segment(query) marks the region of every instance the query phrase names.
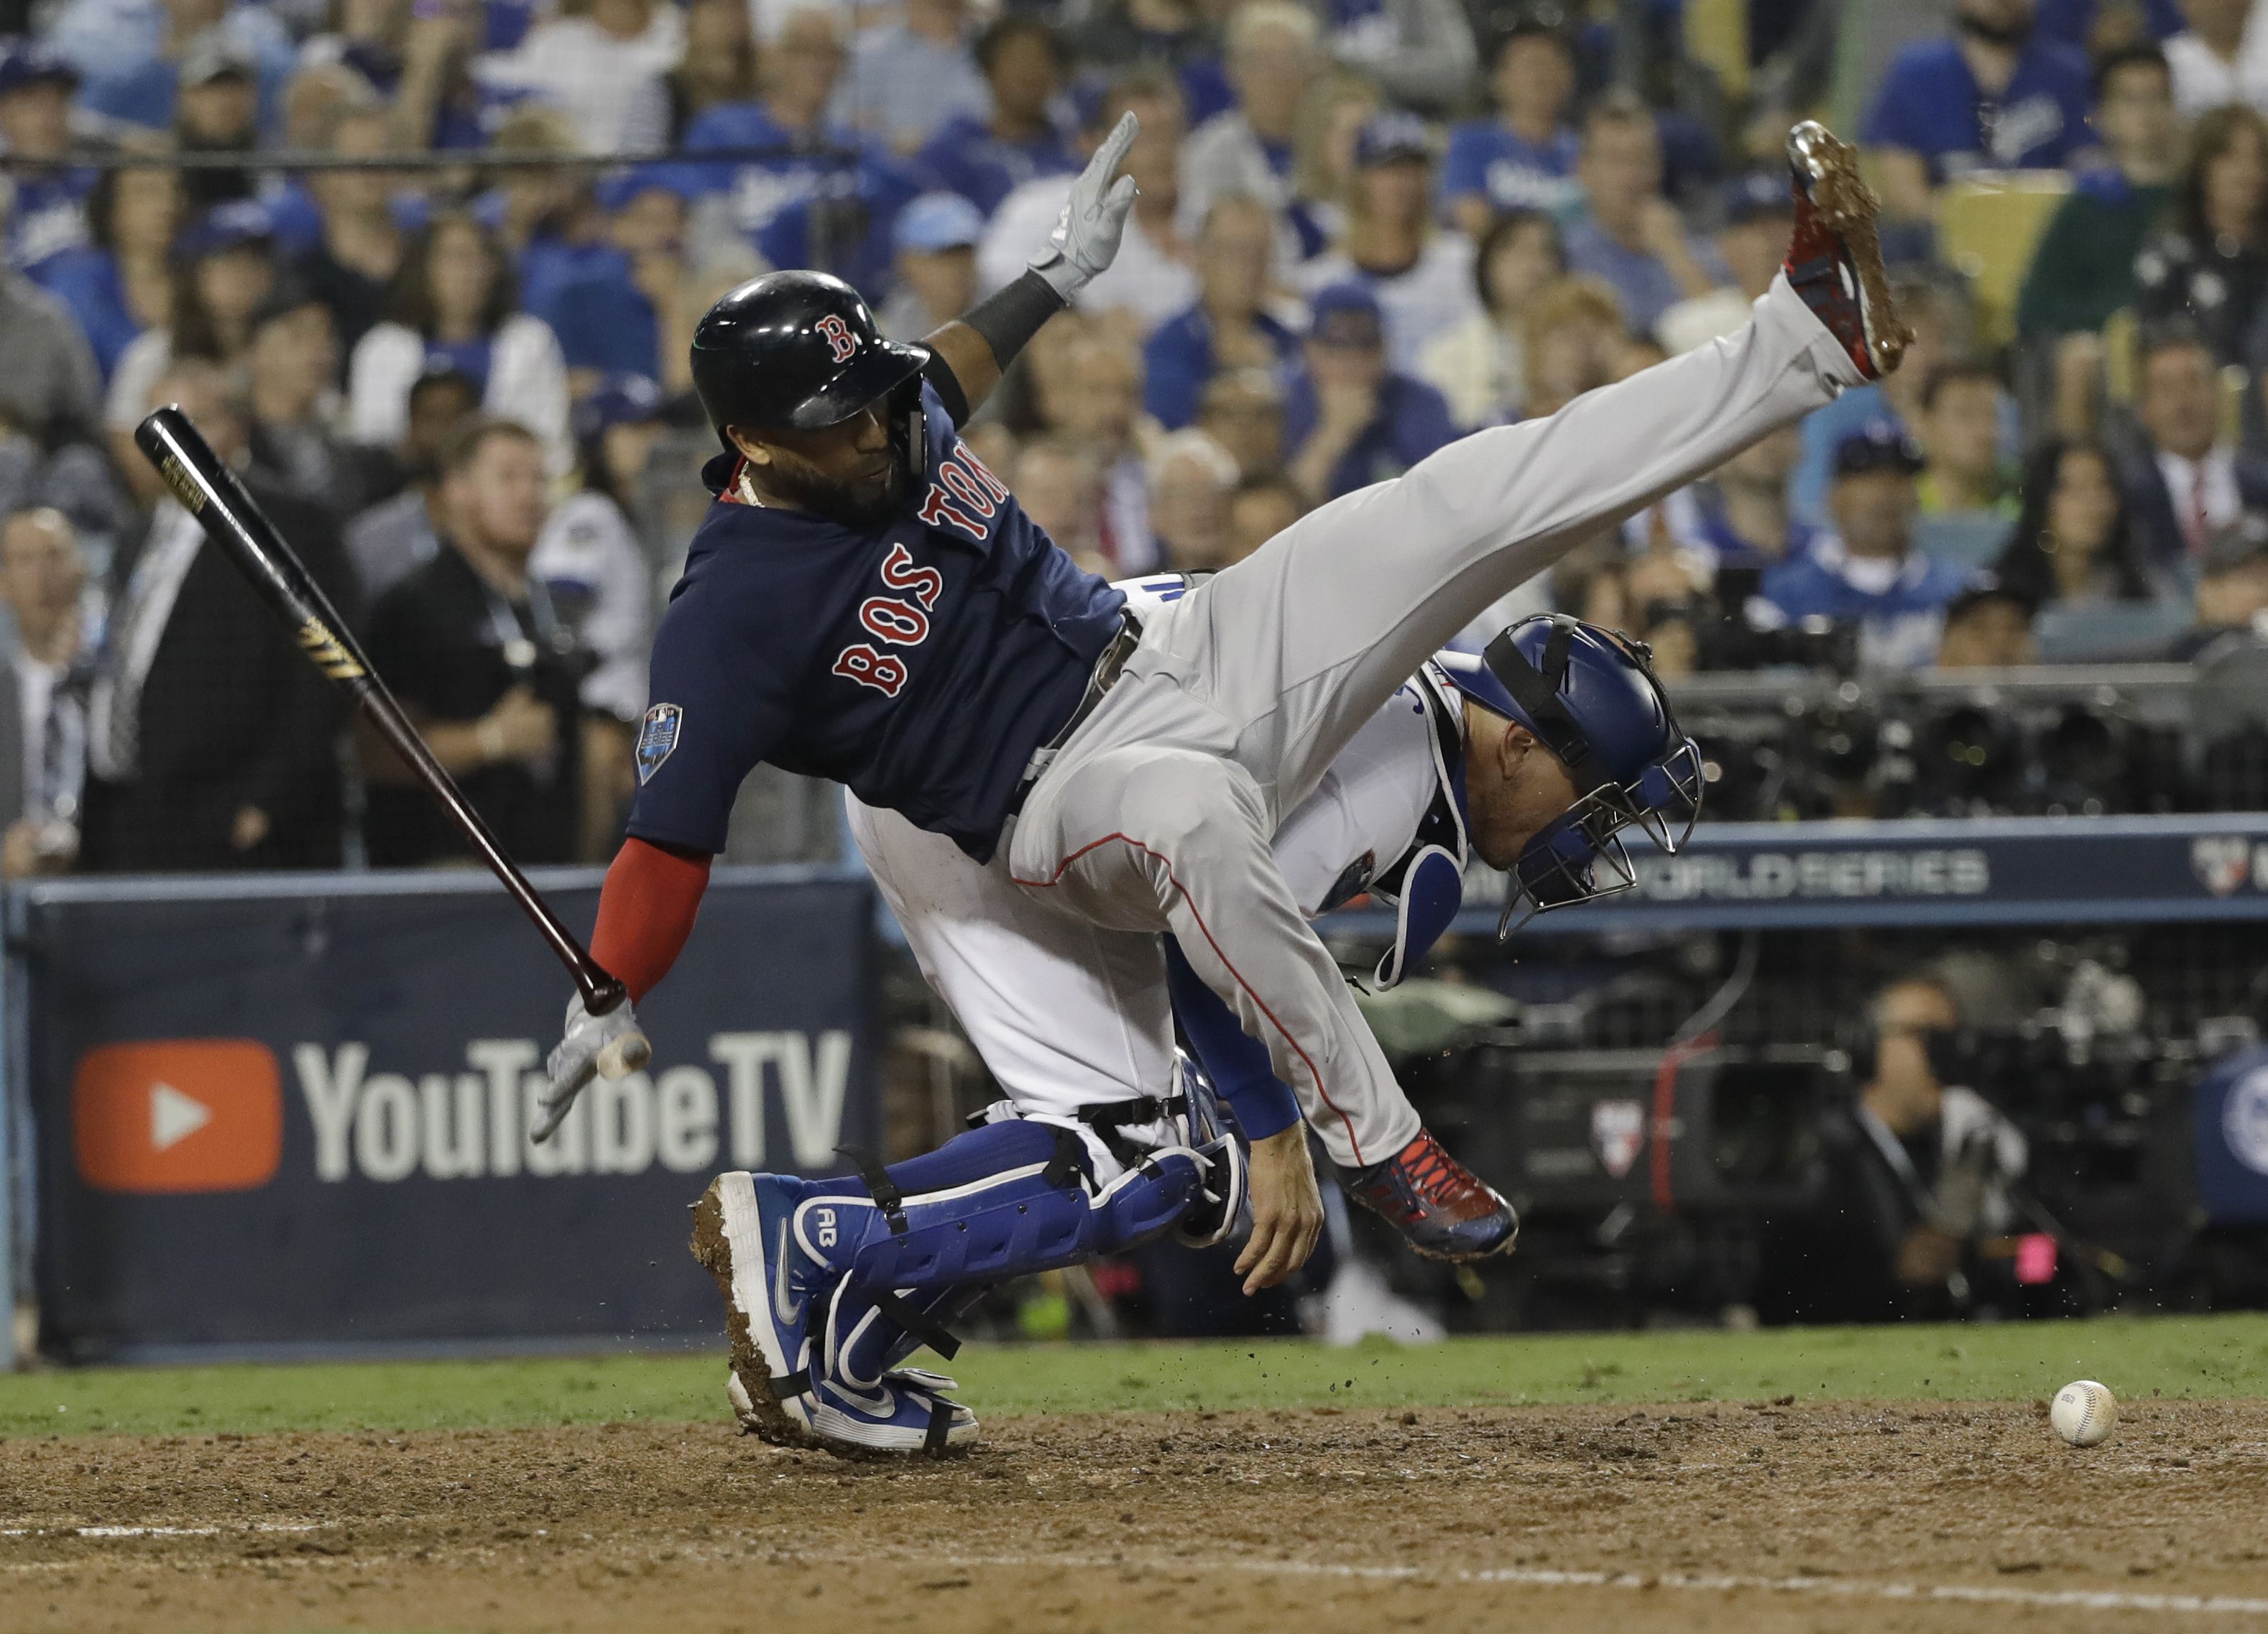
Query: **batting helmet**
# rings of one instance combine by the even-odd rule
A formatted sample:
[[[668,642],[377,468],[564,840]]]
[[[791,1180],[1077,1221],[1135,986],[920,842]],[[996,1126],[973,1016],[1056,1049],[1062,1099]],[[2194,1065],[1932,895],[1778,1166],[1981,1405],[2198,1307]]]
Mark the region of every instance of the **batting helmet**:
[[[1619,833],[1638,825],[1662,851],[1675,855],[1689,837],[1703,797],[1703,774],[1698,747],[1679,727],[1643,644],[1564,615],[1541,615],[1509,625],[1491,642],[1477,662],[1468,660],[1450,670],[1460,688],[1476,702],[1528,729],[1563,762],[1578,795],[1574,804],[1527,843],[1514,865],[1498,933],[1505,934],[1535,913],[1631,888],[1637,881]]]
[[[694,386],[710,420],[730,451],[727,426],[814,431],[839,423],[916,379],[932,357],[928,348],[894,342],[882,336],[865,301],[847,283],[824,273],[794,270],[771,273],[739,285],[717,301],[697,324],[690,350]]]

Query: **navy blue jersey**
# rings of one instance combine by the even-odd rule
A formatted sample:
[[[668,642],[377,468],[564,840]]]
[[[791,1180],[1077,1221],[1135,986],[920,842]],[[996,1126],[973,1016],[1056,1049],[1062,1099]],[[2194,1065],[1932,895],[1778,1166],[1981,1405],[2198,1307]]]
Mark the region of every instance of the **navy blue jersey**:
[[[1101,653],[1119,628],[1123,594],[1074,565],[961,440],[934,391],[924,384],[926,477],[896,519],[865,534],[811,513],[740,504],[730,497],[736,461],[720,457],[704,475],[718,497],[696,533],[654,642],[648,711],[637,747],[639,784],[627,830],[646,841],[715,853],[724,848],[729,813],[743,780],[759,762],[845,784],[864,800],[949,837],[978,861],[989,860],[1029,756],[1069,720]]]

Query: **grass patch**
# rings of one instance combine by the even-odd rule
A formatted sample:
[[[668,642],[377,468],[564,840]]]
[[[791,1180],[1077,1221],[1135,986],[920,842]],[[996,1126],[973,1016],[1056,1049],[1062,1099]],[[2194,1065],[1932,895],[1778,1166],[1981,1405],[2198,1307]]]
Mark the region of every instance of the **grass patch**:
[[[1744,1334],[1707,1330],[1467,1338],[1424,1348],[1373,1343],[1343,1351],[1302,1341],[971,1347],[952,1365],[979,1414],[1333,1406],[1364,1408],[1763,1399],[2040,1400],[2073,1377],[2100,1378],[2124,1398],[2268,1396],[2268,1315],[2114,1319],[2075,1322],[1780,1330]],[[0,1375],[0,1436],[108,1433],[151,1434],[499,1427],[631,1420],[684,1421],[722,1417],[722,1355],[72,1371]]]

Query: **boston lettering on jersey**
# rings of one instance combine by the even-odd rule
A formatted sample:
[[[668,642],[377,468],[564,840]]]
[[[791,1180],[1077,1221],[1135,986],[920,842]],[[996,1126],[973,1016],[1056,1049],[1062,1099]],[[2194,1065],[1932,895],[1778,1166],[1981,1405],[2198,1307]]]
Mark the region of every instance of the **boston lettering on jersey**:
[[[758,762],[847,784],[860,798],[949,837],[977,860],[989,860],[1025,765],[1075,710],[1098,656],[1119,627],[1122,594],[1079,569],[1023,512],[1006,487],[961,444],[934,391],[924,386],[927,481],[895,519],[863,533],[811,513],[718,500],[698,529],[655,640],[649,696],[672,722],[670,747],[646,771],[635,799],[628,832],[654,843],[721,851],[732,804]],[[737,462],[721,456],[704,473],[713,493],[725,494]]]

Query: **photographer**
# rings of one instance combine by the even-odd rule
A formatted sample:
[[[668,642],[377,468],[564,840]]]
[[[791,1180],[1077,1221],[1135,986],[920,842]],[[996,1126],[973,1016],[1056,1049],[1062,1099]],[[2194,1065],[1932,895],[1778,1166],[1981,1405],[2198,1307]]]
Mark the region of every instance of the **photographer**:
[[[1937,975],[1924,973],[1895,979],[1874,999],[1873,1067],[1856,1105],[1827,1108],[1820,1126],[1820,1160],[1826,1172],[1816,1203],[1764,1221],[1757,1305],[1760,1316],[1771,1322],[1851,1322],[1948,1315],[1969,1303],[1969,1271],[1982,1238],[2007,1231],[2015,1218],[2008,1187],[2028,1166],[2025,1141],[2010,1122],[1972,1089],[1942,1083],[1932,1049],[1959,1029],[1962,1019],[1950,987]]]
[[[598,856],[613,837],[614,800],[585,783],[624,759],[599,740],[627,728],[583,708],[579,688],[593,662],[556,616],[543,586],[526,569],[547,514],[544,447],[534,433],[508,420],[477,419],[460,433],[446,455],[441,510],[445,548],[386,593],[372,613],[366,646],[443,766],[453,775],[508,851],[523,863],[563,863]],[[425,865],[465,857],[465,845],[386,744],[364,727],[360,744],[364,774],[370,785],[364,828],[372,865]]]

